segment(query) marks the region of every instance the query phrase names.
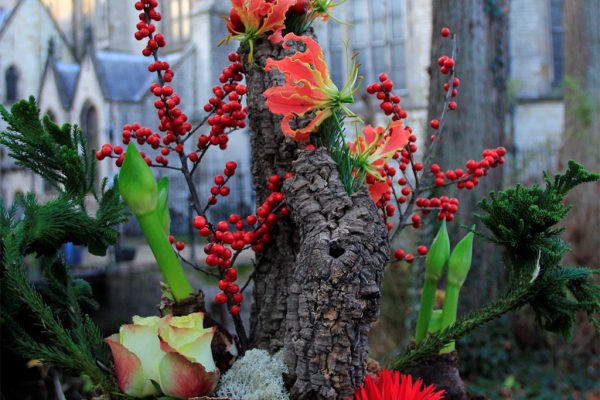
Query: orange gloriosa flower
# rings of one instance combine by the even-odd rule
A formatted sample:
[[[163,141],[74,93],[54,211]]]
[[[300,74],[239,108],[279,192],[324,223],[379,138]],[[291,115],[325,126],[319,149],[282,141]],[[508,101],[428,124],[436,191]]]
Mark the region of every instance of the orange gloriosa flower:
[[[402,126],[402,121],[398,120],[392,122],[388,128],[367,126],[363,130],[362,136],[358,136],[354,142],[348,143],[350,153],[354,155],[361,171],[366,174],[368,187],[372,198],[375,202],[379,201],[389,190],[389,186],[386,181],[382,172],[387,163],[387,159],[392,158],[395,154],[403,149],[409,142],[410,130]]]
[[[231,0],[232,6],[227,24],[229,35],[225,40],[233,39],[250,44],[252,55],[253,40],[260,36],[269,34],[268,38],[273,44],[282,41],[282,31],[285,27],[285,18],[289,8],[295,4],[297,0]]]
[[[264,92],[266,99],[266,104],[272,113],[284,115],[281,125],[283,133],[297,141],[306,141],[322,122],[332,115],[334,109],[341,108],[349,115],[354,115],[343,105],[354,101],[353,96],[358,86],[357,82],[361,80],[358,75],[358,65],[354,61],[348,81],[341,92],[331,79],[322,49],[316,41],[309,37],[289,33],[284,38],[284,49],[290,49],[289,41],[302,42],[307,48],[281,60],[268,59],[265,68],[268,72],[275,68],[284,74],[285,82],[283,86],[271,87]],[[290,122],[295,118],[312,112],[316,114],[308,125],[295,129],[290,126]]]
[[[413,380],[412,375],[403,375],[398,372],[384,369],[375,379],[369,375],[366,377],[363,385],[355,390],[354,395],[354,400],[443,400],[444,391],[437,391],[434,385],[425,386],[421,379]]]

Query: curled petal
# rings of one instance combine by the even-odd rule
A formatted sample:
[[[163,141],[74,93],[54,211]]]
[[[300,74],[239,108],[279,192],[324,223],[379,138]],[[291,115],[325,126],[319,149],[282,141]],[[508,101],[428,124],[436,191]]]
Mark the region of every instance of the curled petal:
[[[266,99],[266,104],[270,111],[277,114],[293,114],[302,115],[311,110],[324,107],[323,100],[319,100],[319,92],[313,90],[307,86],[303,87],[295,87],[298,89],[289,90],[283,87],[271,87],[264,92]]]
[[[409,141],[410,131],[402,126],[402,121],[394,121],[390,127],[390,136],[386,138],[385,142],[379,151],[380,157],[388,158],[393,156],[397,152],[399,151],[407,145]]]
[[[134,397],[142,397],[159,394],[152,384],[145,379],[141,362],[139,358],[119,343],[119,335],[115,334],[104,339],[109,346],[113,356],[117,381],[120,390],[127,395]]]
[[[265,16],[261,30],[262,34],[270,31],[274,32],[267,38],[273,43],[277,43],[283,41],[282,31],[285,27],[285,16],[290,7],[296,3],[296,0],[278,0],[273,6],[270,13]]]
[[[292,46],[286,45],[290,41],[303,42],[306,46],[306,50],[302,52],[297,52],[290,57],[293,60],[299,60],[305,63],[312,65],[321,75],[323,77],[330,81],[328,68],[324,58],[322,49],[316,41],[307,36],[298,36],[293,33],[289,33],[283,38],[284,42],[283,48],[288,49]]]
[[[181,355],[177,353],[168,353],[162,360],[159,367],[160,375],[160,386],[165,395],[181,399],[186,399],[210,394],[216,387],[220,375],[218,369],[213,372],[207,372],[205,368],[200,364],[191,362]]]
[[[317,113],[314,119],[305,127],[296,129],[292,129],[289,124],[290,122],[296,116],[289,114],[285,115],[281,123],[282,132],[296,141],[307,141],[309,138],[311,133],[315,131],[321,123],[327,119],[332,113],[330,109],[324,109]]]

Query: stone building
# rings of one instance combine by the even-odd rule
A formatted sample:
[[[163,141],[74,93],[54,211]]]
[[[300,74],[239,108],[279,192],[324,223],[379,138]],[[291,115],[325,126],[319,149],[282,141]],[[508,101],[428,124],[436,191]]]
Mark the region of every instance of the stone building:
[[[141,44],[133,36],[138,13],[133,7],[133,2],[115,1],[19,0],[6,18],[0,36],[1,70],[5,75],[4,84],[18,86],[18,92],[4,97],[2,103],[7,106],[17,99],[33,95],[38,99],[42,113],[48,114],[58,123],[70,122],[78,124],[86,135],[90,148],[98,148],[105,143],[119,143],[122,125],[134,122],[155,129],[158,123],[154,106],[155,99],[148,90],[156,76],[147,71],[149,59],[141,55]],[[228,53],[235,45],[216,47],[219,40],[227,35],[221,16],[228,10],[218,8],[224,3],[216,1],[203,1],[171,0],[159,27],[167,35],[168,45],[161,55],[177,73],[172,85],[182,100],[182,105],[192,122],[199,121],[204,117],[203,105],[207,100],[222,68],[226,65]],[[241,167],[232,187],[233,201],[249,208],[252,203],[249,174],[248,132],[238,132],[225,152],[213,149],[206,155],[206,160],[195,176],[200,193],[207,194],[214,174],[222,173],[226,160],[236,160]],[[10,201],[17,192],[34,191],[40,195],[51,194],[38,178],[16,167],[4,154],[2,160],[3,169],[0,195]],[[187,191],[181,178],[167,170],[158,170],[157,175],[169,175],[171,182],[171,200],[175,217],[187,218]],[[99,177],[113,177],[118,170],[110,160],[99,163]],[[34,36],[22,36],[20,27],[26,25],[41,26]],[[11,68],[26,68],[15,78]],[[29,57],[24,67],[19,60],[20,54]],[[10,54],[14,59],[3,55]]]
[[[82,126],[93,148],[107,142],[117,143],[123,124],[136,121],[151,128],[157,125],[152,99],[148,89],[153,77],[145,70],[148,60],[140,55],[140,43],[133,38],[137,16],[132,0],[0,0],[0,93],[2,104],[10,105],[15,99],[33,95],[39,98],[41,111],[48,113],[59,123],[72,122]],[[334,21],[317,26],[317,34],[324,48],[334,81],[341,83],[346,73],[345,42],[349,41],[349,52],[359,52],[366,83],[374,80],[379,72],[387,71],[400,89],[403,105],[410,113],[410,122],[419,133],[424,131],[426,115],[432,2],[420,0],[350,0],[335,9],[334,16],[349,24],[340,24]],[[512,0],[510,4],[511,108],[508,136],[513,138],[515,154],[514,169],[519,171],[538,170],[546,165],[526,165],[524,161],[545,164],[553,160],[532,158],[530,153],[538,153],[541,146],[556,146],[563,128],[563,106],[560,87],[562,76],[562,0]],[[226,34],[222,16],[228,13],[229,2],[224,0],[163,0],[161,28],[168,40],[165,57],[176,68],[174,87],[181,96],[183,107],[194,122],[203,118],[202,108],[218,75],[235,43],[222,47],[215,46]],[[45,191],[43,183],[16,167],[3,153],[0,157],[1,172],[0,195],[10,201],[16,192],[33,190],[42,195]],[[243,165],[240,171],[248,171],[249,149],[247,133],[239,133],[226,153],[214,151],[197,178],[200,185],[210,184],[211,175],[221,169],[225,159],[234,159]],[[180,180],[172,179],[172,196],[174,204],[185,204],[186,193]],[[249,173],[239,179],[238,190],[247,194],[236,200],[251,205]],[[101,176],[113,176],[117,171],[109,161],[101,162]],[[362,100],[357,107],[371,116],[375,114],[369,104]]]

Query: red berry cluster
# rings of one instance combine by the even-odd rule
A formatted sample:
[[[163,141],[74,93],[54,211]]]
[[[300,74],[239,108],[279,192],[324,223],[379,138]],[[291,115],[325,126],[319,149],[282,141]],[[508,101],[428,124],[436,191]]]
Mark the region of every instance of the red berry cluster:
[[[247,109],[241,105],[243,97],[247,92],[246,86],[237,82],[243,81],[243,66],[237,53],[232,53],[228,55],[231,64],[224,68],[219,78],[222,85],[213,87],[213,92],[214,96],[209,99],[208,103],[204,105],[204,110],[214,114],[209,117],[207,121],[211,127],[210,134],[199,136],[197,144],[198,151],[204,151],[211,145],[217,145],[222,149],[226,149],[228,141],[228,130],[233,130],[239,128],[244,128],[246,124]],[[195,157],[191,153],[189,158],[193,161],[197,161],[197,153]]]
[[[106,144],[102,145],[101,150],[97,151],[95,155],[97,160],[101,161],[102,160],[107,157],[112,157],[113,153],[118,156],[122,164],[122,160],[124,157],[123,153],[123,149],[122,147],[118,145],[113,147],[111,144]]]
[[[196,216],[193,222],[194,228],[198,230],[200,235],[208,237],[209,242],[204,249],[206,256],[205,261],[208,266],[219,268],[221,279],[219,283],[220,293],[216,295],[215,301],[220,304],[229,303],[231,313],[236,316],[239,312],[239,305],[243,298],[239,287],[235,282],[237,278],[237,271],[232,264],[233,251],[238,252],[251,247],[256,252],[262,252],[266,246],[273,241],[270,231],[277,221],[278,215],[285,216],[289,215],[289,211],[283,203],[285,195],[280,191],[281,185],[281,178],[277,175],[272,175],[269,180],[269,188],[272,192],[263,204],[257,209],[257,213],[248,216],[244,219],[240,215],[234,214],[230,215],[227,221],[223,220],[218,222],[215,227],[208,222],[204,216]],[[222,188],[223,182],[219,179]]]
[[[225,176],[221,175],[215,175],[214,180],[215,185],[212,186],[210,190],[211,194],[208,199],[208,205],[212,206],[213,205],[217,204],[217,196],[227,197],[230,193],[230,188],[226,185],[232,176],[234,176],[237,167],[236,163],[232,161],[228,161],[225,166],[224,173]]]
[[[394,255],[395,259],[399,260],[403,260],[410,264],[415,260],[415,256],[411,253],[407,253],[403,250],[401,249],[397,249],[394,251]],[[427,246],[421,245],[417,246],[417,252],[419,256],[423,256],[427,254],[428,250]]]
[[[403,119],[407,117],[406,111],[401,108],[399,104],[401,100],[400,96],[393,94],[393,83],[384,72],[379,75],[379,82],[371,83],[367,88],[367,92],[372,95],[376,95],[377,99],[380,100],[380,107],[387,116],[392,115],[393,120]]]
[[[139,21],[136,26],[137,30],[134,35],[136,39],[141,41],[145,38],[148,38],[146,47],[142,51],[143,56],[150,56],[152,52],[160,47],[164,47],[166,43],[164,36],[160,34],[153,35],[156,30],[156,26],[150,21],[155,21],[157,22],[161,20],[161,14],[156,9],[158,2],[157,0],[143,0],[135,3],[135,8],[139,11],[144,11],[139,14],[140,23]]]
[[[470,160],[465,164],[466,170],[460,168],[443,172],[437,164],[432,164],[430,171],[436,175],[435,181],[435,185],[439,187],[454,183],[456,183],[457,188],[472,190],[479,182],[479,178],[488,175],[490,168],[495,168],[505,162],[504,157],[506,150],[503,146],[495,149],[487,149],[482,152],[482,160],[478,161]]]
[[[416,206],[420,208],[423,215],[427,215],[433,210],[439,210],[437,217],[440,220],[446,219],[448,221],[454,220],[454,215],[458,210],[459,202],[457,198],[450,198],[446,196],[442,196],[438,198],[436,197],[424,198],[420,197],[415,201]]]

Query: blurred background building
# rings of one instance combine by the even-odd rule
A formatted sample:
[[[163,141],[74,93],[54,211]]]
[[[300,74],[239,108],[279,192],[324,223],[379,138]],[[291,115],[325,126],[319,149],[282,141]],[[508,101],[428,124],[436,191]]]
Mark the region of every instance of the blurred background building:
[[[140,43],[133,36],[138,15],[132,1],[112,0],[0,0],[0,97],[3,105],[10,106],[15,100],[32,95],[39,99],[40,108],[59,123],[71,122],[79,124],[87,136],[91,148],[97,148],[104,143],[118,143],[124,123],[138,122],[145,126],[156,127],[156,115],[148,88],[154,77],[145,70],[148,62],[142,55]],[[325,51],[334,81],[341,84],[346,74],[346,42],[351,52],[359,52],[365,82],[375,81],[380,72],[387,71],[401,91],[403,105],[409,112],[409,119],[418,132],[424,132],[427,107],[432,20],[432,1],[412,0],[351,0],[335,9],[335,16],[348,24],[332,23],[317,25],[317,34]],[[542,145],[552,149],[557,144],[563,128],[563,103],[561,97],[562,63],[562,0],[512,0],[510,7],[510,54],[511,80],[509,85],[511,101],[506,145],[514,157],[513,167],[521,172],[536,171],[553,163],[551,150],[542,159],[531,157],[531,150]],[[173,65],[177,74],[174,84],[191,119],[198,122],[203,116],[202,107],[232,47],[216,45],[227,34],[222,18],[228,11],[228,2],[211,0],[168,0],[161,11],[164,17],[159,26],[169,41],[163,56]],[[49,190],[38,178],[14,165],[2,149],[0,157],[1,174],[0,195],[10,202],[16,192],[34,191],[43,196]],[[229,152],[210,152],[212,170],[204,169],[198,176],[198,184],[202,184],[218,171],[227,157],[248,166],[249,147],[246,133],[232,140]],[[364,96],[358,108],[370,119],[376,119],[377,107]],[[185,192],[175,179],[171,195],[174,202],[184,201]],[[101,176],[112,176],[116,171],[111,162],[101,162]],[[239,184],[241,189],[250,189],[250,175],[246,174]],[[247,196],[237,202],[252,204],[251,199]],[[233,193],[250,193],[250,190],[234,190]],[[457,68],[460,75],[460,52]]]

